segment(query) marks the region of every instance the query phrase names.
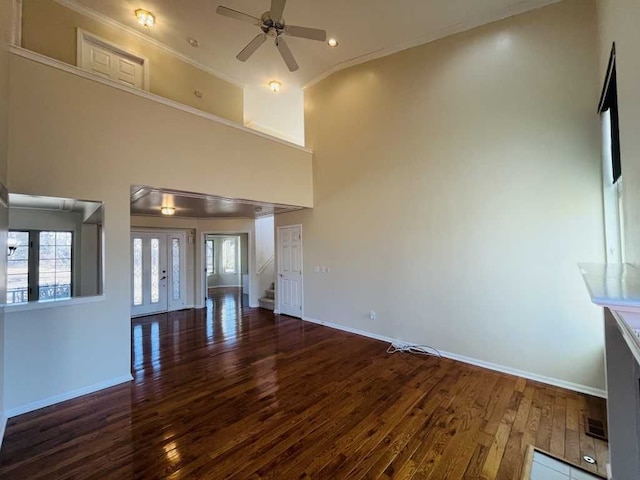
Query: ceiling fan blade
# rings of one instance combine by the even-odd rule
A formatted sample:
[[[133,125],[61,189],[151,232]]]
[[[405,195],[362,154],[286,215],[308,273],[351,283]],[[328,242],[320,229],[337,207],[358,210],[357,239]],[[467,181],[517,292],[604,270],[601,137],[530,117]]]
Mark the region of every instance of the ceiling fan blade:
[[[269,14],[270,14],[271,19],[276,20],[282,20],[283,12],[286,4],[286,0],[272,0]]]
[[[319,29],[305,27],[295,26],[291,26],[287,25],[285,28],[286,33],[291,36],[320,41],[325,42],[327,37],[326,31]]]
[[[277,37],[275,41],[277,47],[282,57],[288,68],[292,72],[298,70],[299,67],[291,51],[285,41],[282,37]]]
[[[216,13],[227,17],[246,22],[259,26],[263,25],[259,18],[222,6],[217,6]]]
[[[267,37],[265,34],[259,34],[236,56],[237,59],[244,62],[250,58],[255,52],[265,41]]]

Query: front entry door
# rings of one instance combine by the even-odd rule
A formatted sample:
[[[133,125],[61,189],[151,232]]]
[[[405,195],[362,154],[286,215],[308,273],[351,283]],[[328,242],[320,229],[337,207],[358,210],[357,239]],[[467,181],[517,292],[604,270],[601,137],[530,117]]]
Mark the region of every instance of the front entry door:
[[[131,313],[132,317],[182,309],[187,306],[186,263],[186,234],[182,232],[135,232],[131,232],[131,296],[132,302]]]
[[[279,313],[301,318],[302,316],[302,250],[301,225],[286,227],[278,227],[278,307]]]

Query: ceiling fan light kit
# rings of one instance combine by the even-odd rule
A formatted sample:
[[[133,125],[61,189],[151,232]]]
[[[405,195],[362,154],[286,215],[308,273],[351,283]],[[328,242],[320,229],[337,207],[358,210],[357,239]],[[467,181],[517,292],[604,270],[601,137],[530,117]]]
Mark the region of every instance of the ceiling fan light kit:
[[[270,10],[266,12],[259,18],[222,6],[218,6],[216,12],[221,15],[258,26],[263,31],[251,40],[235,58],[243,62],[247,61],[269,37],[273,38],[276,46],[290,72],[296,71],[299,67],[283,36],[289,36],[325,42],[327,38],[325,30],[296,26],[286,24],[282,14],[287,0],[272,0]]]

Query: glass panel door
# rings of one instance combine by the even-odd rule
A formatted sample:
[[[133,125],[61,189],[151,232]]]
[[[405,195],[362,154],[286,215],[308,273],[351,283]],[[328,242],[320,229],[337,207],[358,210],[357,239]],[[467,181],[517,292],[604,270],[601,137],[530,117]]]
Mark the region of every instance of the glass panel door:
[[[186,237],[185,233],[179,232],[173,232],[168,234],[169,242],[168,248],[169,266],[169,291],[168,311],[183,309],[187,306],[186,297]]]
[[[132,316],[139,316],[167,311],[168,303],[168,296],[167,292],[168,280],[167,255],[167,233],[161,233],[131,232],[131,252],[132,266],[131,270],[132,300]]]

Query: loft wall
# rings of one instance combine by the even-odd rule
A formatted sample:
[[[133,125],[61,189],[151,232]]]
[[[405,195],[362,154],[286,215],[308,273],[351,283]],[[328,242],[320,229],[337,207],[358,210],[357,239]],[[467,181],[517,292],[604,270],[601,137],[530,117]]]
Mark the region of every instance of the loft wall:
[[[179,59],[150,43],[123,30],[94,20],[51,0],[23,0],[22,35],[22,47],[75,66],[77,45],[76,31],[80,28],[101,37],[134,53],[150,59],[150,92],[225,118],[238,123],[243,123],[243,89]],[[197,90],[203,93],[202,98],[197,98],[193,92]]]

